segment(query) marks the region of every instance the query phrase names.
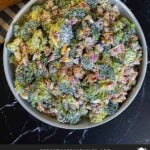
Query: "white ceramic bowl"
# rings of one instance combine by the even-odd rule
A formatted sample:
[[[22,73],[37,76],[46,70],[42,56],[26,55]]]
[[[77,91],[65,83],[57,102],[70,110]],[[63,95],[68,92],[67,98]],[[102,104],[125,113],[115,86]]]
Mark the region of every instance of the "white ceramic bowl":
[[[145,38],[142,30],[140,25],[135,17],[131,11],[119,0],[110,0],[112,4],[113,4],[117,5],[121,13],[135,23],[137,27],[137,31],[139,38],[140,36],[140,41],[143,48],[143,60],[140,66],[140,68],[138,80],[136,87],[130,93],[127,100],[117,112],[116,114],[105,119],[104,120],[103,122],[95,124],[93,123],[91,123],[87,120],[82,120],[79,124],[75,125],[70,125],[58,123],[56,119],[49,116],[41,113],[36,110],[37,109],[32,108],[30,104],[24,100],[16,93],[13,82],[14,80],[14,76],[13,69],[9,63],[8,60],[10,53],[6,47],[6,44],[9,42],[13,35],[13,25],[19,20],[20,20],[23,15],[27,12],[28,12],[32,5],[36,3],[42,3],[43,0],[30,0],[20,11],[14,19],[7,33],[4,46],[4,50],[3,61],[6,78],[10,88],[12,92],[18,101],[22,106],[27,111],[33,116],[43,122],[50,125],[65,129],[84,129],[99,126],[115,118],[125,110],[131,103],[134,100],[140,89],[144,80],[145,74],[146,74],[147,64],[147,47]]]

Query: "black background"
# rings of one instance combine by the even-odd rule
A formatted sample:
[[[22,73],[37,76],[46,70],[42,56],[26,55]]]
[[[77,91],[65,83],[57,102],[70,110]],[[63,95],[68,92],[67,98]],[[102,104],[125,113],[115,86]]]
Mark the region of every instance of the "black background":
[[[34,118],[23,109],[15,100],[13,96],[10,91],[4,75],[2,58],[3,54],[3,48],[4,47],[0,46],[0,106],[0,144],[16,143],[19,144],[35,144],[39,143],[50,144],[150,144],[150,64],[149,64],[146,76],[144,83],[140,92],[134,101],[126,111],[125,111],[118,117],[112,121],[104,125],[94,128],[86,130],[80,130],[76,131],[59,129],[54,127],[49,126],[39,121]],[[123,0],[126,4],[132,11],[135,15],[139,21],[144,31],[147,41],[148,46],[150,49],[150,0]]]

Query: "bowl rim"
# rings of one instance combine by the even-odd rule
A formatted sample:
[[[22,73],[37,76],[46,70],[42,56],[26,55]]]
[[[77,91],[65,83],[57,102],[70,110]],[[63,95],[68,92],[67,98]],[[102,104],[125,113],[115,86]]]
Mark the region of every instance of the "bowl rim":
[[[106,118],[103,122],[95,124],[87,125],[83,127],[79,127],[76,125],[72,125],[62,124],[56,121],[56,122],[47,119],[43,117],[37,113],[32,109],[25,105],[23,101],[24,101],[17,93],[10,78],[9,69],[8,65],[9,66],[7,54],[8,49],[6,48],[6,44],[10,38],[11,33],[13,28],[14,23],[24,14],[26,13],[26,9],[27,10],[35,3],[39,1],[40,0],[34,0],[30,1],[26,4],[24,6],[15,17],[12,22],[9,28],[6,36],[5,39],[3,50],[3,63],[4,71],[6,78],[8,84],[11,91],[19,103],[26,111],[37,119],[49,125],[64,129],[78,130],[83,129],[87,129],[95,127],[100,126],[109,122],[120,115],[120,114],[126,110],[133,101],[139,92],[142,86],[146,74],[148,58],[148,54],[146,40],[142,29],[141,26],[135,16],[125,4],[119,0],[111,0],[117,4],[117,3],[122,6],[129,15],[132,19],[132,20],[136,25],[138,29],[141,39],[143,46],[143,61],[141,65],[142,69],[141,69],[142,71],[140,77],[140,79],[138,79],[138,82],[136,86],[136,90],[132,91],[130,96],[119,110],[112,116]],[[80,124],[79,122],[78,126]]]

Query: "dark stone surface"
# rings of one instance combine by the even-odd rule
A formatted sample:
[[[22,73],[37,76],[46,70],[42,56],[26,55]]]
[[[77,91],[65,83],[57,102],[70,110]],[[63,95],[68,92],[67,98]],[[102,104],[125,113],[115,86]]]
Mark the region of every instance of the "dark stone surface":
[[[150,144],[150,116],[149,118],[150,110],[150,64],[149,64],[145,81],[142,88],[140,92],[134,101],[127,110],[118,117],[112,121],[102,126],[97,127],[92,129],[75,131],[69,130],[64,130],[49,126],[39,121],[34,118],[29,114],[20,106],[11,93],[7,84],[3,70],[2,53],[2,47],[1,45],[0,56],[0,117],[0,144],[14,143],[18,143],[31,144],[35,143],[56,144],[118,144]],[[133,12],[138,19],[142,26],[147,40],[148,47],[150,48],[150,0],[123,0]]]

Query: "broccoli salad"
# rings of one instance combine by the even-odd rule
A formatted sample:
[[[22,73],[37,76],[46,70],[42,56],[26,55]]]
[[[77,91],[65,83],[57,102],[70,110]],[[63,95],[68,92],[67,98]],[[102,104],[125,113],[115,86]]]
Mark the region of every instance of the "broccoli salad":
[[[83,119],[87,118],[90,122],[95,123],[101,122],[106,118],[115,114],[121,106],[127,99],[128,94],[135,87],[138,74],[138,67],[142,60],[142,51],[136,31],[136,25],[120,14],[117,6],[113,5],[107,0],[47,0],[41,5],[36,4],[31,8],[29,12],[24,15],[21,21],[17,22],[14,26],[13,31],[14,37],[12,41],[7,44],[7,47],[10,52],[9,63],[15,65],[15,76],[14,85],[17,92],[23,99],[27,101],[36,109],[41,112],[56,118],[58,122],[68,124],[77,124]]]

